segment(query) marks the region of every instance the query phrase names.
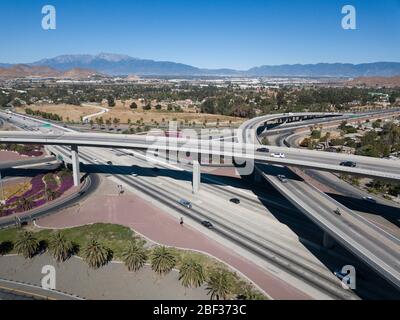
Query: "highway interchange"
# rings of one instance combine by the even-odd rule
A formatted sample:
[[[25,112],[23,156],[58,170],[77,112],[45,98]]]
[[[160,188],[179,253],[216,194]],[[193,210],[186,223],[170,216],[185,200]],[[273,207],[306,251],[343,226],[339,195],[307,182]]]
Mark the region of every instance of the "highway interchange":
[[[339,281],[332,274],[332,266],[342,266],[354,257],[343,249],[327,250],[321,246],[321,233],[316,225],[303,216],[296,208],[293,198],[303,198],[305,194],[313,199],[302,205],[319,204],[306,210],[306,216],[314,210],[319,214],[324,213],[325,224],[340,228],[337,232],[354,232],[354,222],[351,217],[352,212],[340,205],[346,216],[346,222],[339,221],[331,212],[338,204],[319,191],[296,179],[291,179],[284,187],[290,186],[293,197],[290,204],[270,188],[261,183],[255,184],[247,178],[243,182],[236,179],[206,174],[202,175],[202,190],[194,196],[190,191],[191,165],[172,165],[159,162],[155,166],[161,168],[156,173],[153,169],[154,164],[149,163],[142,151],[134,151],[125,148],[107,149],[103,148],[83,147],[79,148],[79,156],[86,170],[111,174],[111,178],[150,199],[159,206],[177,217],[184,215],[190,224],[201,230],[211,237],[245,256],[264,268],[315,298],[354,299],[358,296],[365,297],[383,296],[393,293],[393,290],[370,293],[370,289],[379,279],[360,280],[356,294],[342,288]],[[357,242],[370,249],[376,258],[388,261],[395,266],[392,270],[384,268],[397,277],[399,257],[395,241],[379,233],[368,225],[364,225],[358,229]],[[36,120],[20,117],[13,117],[12,122],[22,128],[38,127]],[[283,193],[289,191],[280,189],[284,186],[269,175],[267,170],[258,169],[273,186]],[[70,152],[68,145],[51,146],[54,151],[68,159]],[[179,205],[176,200],[183,197],[193,202],[193,209],[189,210]],[[199,222],[205,219],[211,221],[216,228],[212,231],[201,228]],[[365,237],[365,232],[377,234],[375,240],[385,247],[378,246]],[[237,197],[241,199],[240,206],[230,203],[229,198]],[[55,136],[48,133],[49,129],[40,128],[41,134]],[[390,166],[391,172],[396,176],[396,167]],[[107,166],[106,162],[111,160],[114,166]],[[66,136],[65,132],[57,132],[59,136]],[[289,226],[279,221],[285,221]],[[365,167],[370,171],[372,167]],[[292,226],[296,226],[295,233]]]

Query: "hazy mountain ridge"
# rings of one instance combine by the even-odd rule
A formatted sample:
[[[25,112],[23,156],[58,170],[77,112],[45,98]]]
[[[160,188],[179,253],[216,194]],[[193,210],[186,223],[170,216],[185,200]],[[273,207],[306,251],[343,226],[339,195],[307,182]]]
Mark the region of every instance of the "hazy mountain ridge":
[[[186,76],[291,76],[318,77],[360,77],[383,76],[387,77],[400,75],[400,62],[381,62],[357,64],[341,63],[294,64],[276,65],[277,66],[266,65],[255,67],[245,71],[241,71],[227,68],[223,69],[202,69],[189,65],[175,62],[165,61],[159,61],[135,58],[125,55],[102,53],[97,55],[80,54],[76,55],[63,55],[48,59],[43,59],[36,62],[27,64],[31,66],[46,66],[60,71],[64,71],[76,68],[87,69],[110,75],[127,75],[131,74],[142,75],[158,75],[163,76],[167,75]],[[11,67],[10,64],[0,64],[0,66]]]
[[[92,76],[101,75],[97,72],[93,70],[87,69],[77,68],[73,68],[63,71],[57,70],[53,68],[46,66],[35,66],[29,65],[19,64],[4,68],[0,68],[0,79],[4,79],[27,78],[32,77],[43,78],[47,78],[74,79],[86,79]]]
[[[278,76],[307,76],[311,77],[318,76],[329,76],[352,77],[387,76],[385,77],[400,75],[400,63],[394,62],[376,62],[374,63],[355,64],[333,63],[303,64],[305,65],[298,64],[292,65],[268,66],[262,66],[253,68],[248,70],[249,74],[261,76],[265,75]]]

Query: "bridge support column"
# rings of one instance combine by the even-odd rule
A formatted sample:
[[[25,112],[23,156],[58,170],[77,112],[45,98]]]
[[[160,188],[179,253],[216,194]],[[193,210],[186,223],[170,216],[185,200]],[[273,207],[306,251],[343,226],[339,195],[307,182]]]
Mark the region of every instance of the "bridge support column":
[[[74,186],[79,186],[80,184],[80,169],[78,151],[78,146],[74,145],[72,145],[71,148],[71,157],[73,173]]]
[[[254,169],[253,175],[254,177],[254,182],[256,182],[257,183],[262,181],[262,177],[261,175],[255,167]]]
[[[197,193],[200,189],[201,175],[201,167],[198,161],[197,160],[193,160],[193,167],[192,176],[193,174],[192,181],[192,192],[193,194]]]
[[[323,245],[324,247],[329,249],[333,248],[334,244],[334,239],[326,232],[324,232],[323,237]]]

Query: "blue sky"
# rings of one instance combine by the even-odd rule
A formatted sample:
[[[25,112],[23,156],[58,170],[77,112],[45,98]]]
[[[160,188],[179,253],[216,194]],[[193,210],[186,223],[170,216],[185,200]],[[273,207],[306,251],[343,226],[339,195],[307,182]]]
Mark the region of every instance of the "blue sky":
[[[341,62],[358,63],[380,61],[400,61],[400,0],[212,0],[88,0],[84,1],[62,0],[1,0],[0,5],[0,62],[29,62],[62,54],[86,53],[93,54],[104,52],[127,54],[134,57],[181,62],[200,67],[216,68],[221,67],[244,69],[260,65],[329,62]],[[57,30],[44,31],[41,27],[41,7],[47,4],[55,5],[57,12]],[[347,4],[354,5],[357,11],[357,30],[342,30],[341,25],[341,7]]]

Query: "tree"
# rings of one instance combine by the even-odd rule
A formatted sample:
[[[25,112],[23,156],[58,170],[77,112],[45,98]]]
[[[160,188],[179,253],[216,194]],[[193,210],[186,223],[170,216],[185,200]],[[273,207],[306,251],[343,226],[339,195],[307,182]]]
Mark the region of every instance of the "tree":
[[[45,191],[47,201],[52,201],[57,198],[57,194],[58,195],[56,191],[50,190],[52,189],[47,188]]]
[[[106,265],[110,258],[110,251],[104,246],[95,239],[91,239],[88,244],[84,247],[83,252],[83,258],[89,266],[90,267],[94,269]]]
[[[179,274],[179,279],[184,287],[198,287],[202,285],[205,280],[205,277],[203,268],[201,264],[197,262],[192,259],[186,259],[182,264]]]
[[[313,130],[311,133],[311,138],[314,139],[320,139],[321,137],[321,131],[319,130]]]
[[[120,119],[116,118],[114,118],[113,121],[114,127],[117,128],[120,122]]]
[[[136,271],[143,267],[144,265],[147,260],[147,252],[143,246],[143,242],[135,240],[131,241],[127,248],[123,251],[122,256],[122,258],[129,271]]]
[[[377,128],[381,128],[381,121],[380,120],[376,120],[378,121],[374,121],[372,124],[372,126],[375,130]]]
[[[58,233],[53,234],[49,242],[49,251],[50,253],[57,262],[63,262],[67,260],[70,256],[73,250],[73,246],[72,242],[65,238],[65,236],[60,232],[56,232]]]
[[[226,300],[230,293],[231,293],[231,289],[232,283],[231,276],[227,271],[223,270],[217,270],[212,273],[208,282],[207,290],[211,300],[216,299],[216,300],[220,300],[221,299]]]
[[[15,248],[18,254],[22,254],[25,258],[32,258],[37,252],[39,248],[39,243],[33,233],[28,231],[24,231],[24,232],[18,234],[15,244]]]
[[[115,100],[113,96],[109,95],[107,98],[107,102],[109,107],[114,107],[115,105]]]
[[[105,123],[108,129],[109,130],[111,126],[111,122],[112,124],[111,119],[107,119]]]
[[[342,121],[338,128],[343,131],[345,131],[347,125],[347,121]]]
[[[20,201],[20,207],[25,211],[27,211],[33,208],[33,201],[29,198],[22,198]]]
[[[285,99],[284,92],[280,90],[277,94],[276,96],[276,100],[278,108],[280,109],[285,103]]]
[[[253,289],[250,285],[246,285],[246,286],[242,292],[241,294],[237,295],[236,299],[241,300],[264,300],[264,297],[259,293]]]
[[[152,254],[151,257],[151,266],[153,270],[161,275],[170,272],[176,264],[176,258],[174,254],[171,250],[164,246],[159,246],[154,249]]]
[[[130,105],[130,109],[137,109],[138,107],[136,103],[134,102],[133,101]]]
[[[89,122],[91,127],[93,128],[94,125],[94,121],[91,119]]]

